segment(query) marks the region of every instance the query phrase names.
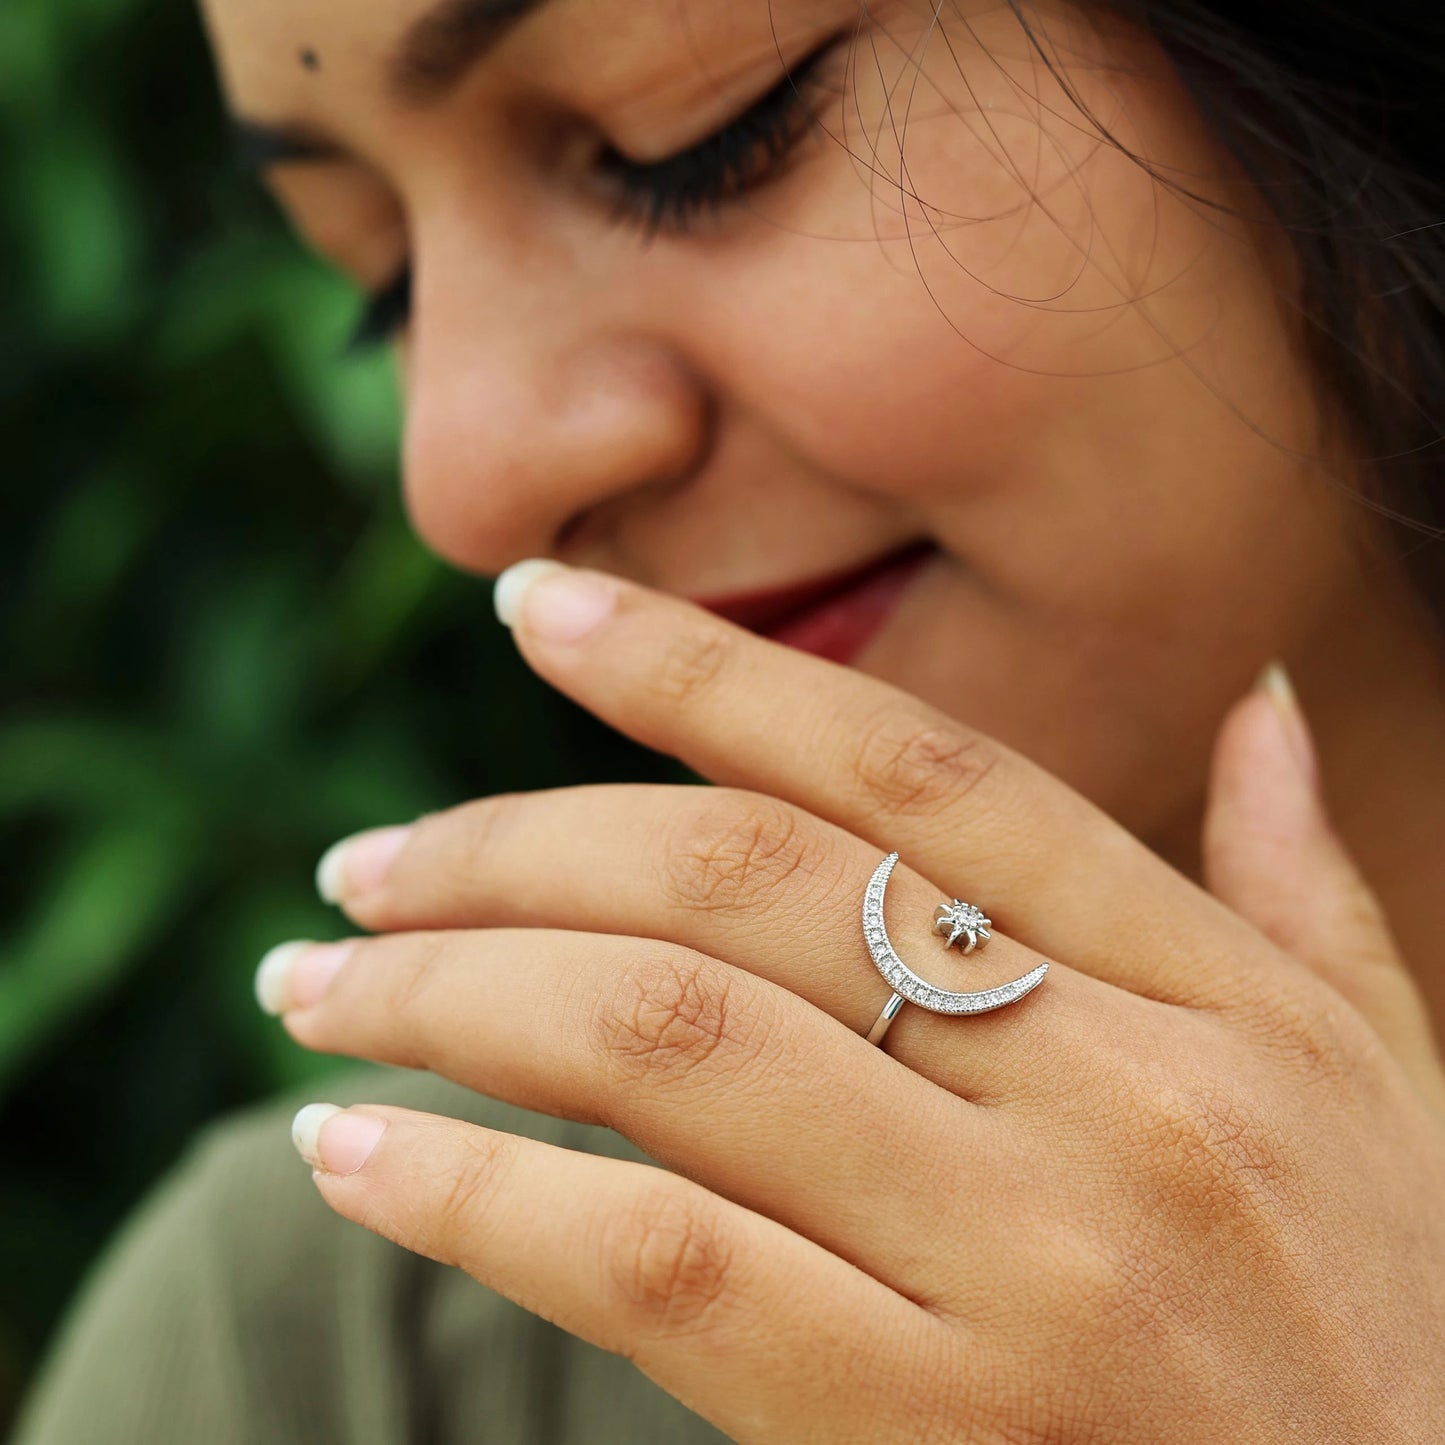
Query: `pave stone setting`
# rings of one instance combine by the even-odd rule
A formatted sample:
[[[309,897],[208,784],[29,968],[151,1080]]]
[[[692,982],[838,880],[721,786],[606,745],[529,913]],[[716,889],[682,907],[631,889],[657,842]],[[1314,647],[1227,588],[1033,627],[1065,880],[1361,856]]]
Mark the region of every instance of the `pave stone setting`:
[[[908,968],[892,947],[883,918],[883,901],[888,879],[900,856],[896,851],[887,856],[874,871],[865,890],[862,908],[864,938],[874,963],[886,983],[902,998],[932,1012],[957,1015],[981,1013],[1003,1007],[1021,998],[1042,982],[1050,966],[1046,961],[1017,980],[994,988],[973,992],[954,992],[935,987]],[[974,922],[975,932],[984,931]]]

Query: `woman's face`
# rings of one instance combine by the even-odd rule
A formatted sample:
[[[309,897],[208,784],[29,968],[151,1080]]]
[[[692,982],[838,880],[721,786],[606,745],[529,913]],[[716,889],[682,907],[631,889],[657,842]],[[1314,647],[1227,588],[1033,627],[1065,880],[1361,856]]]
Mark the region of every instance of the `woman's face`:
[[[1152,42],[1049,1],[1026,8],[1052,71],[1001,0],[780,0],[205,0],[232,108],[247,121],[287,133],[268,178],[309,241],[373,291],[411,268],[411,306],[401,345],[407,417],[404,469],[407,504],[424,539],[459,565],[489,574],[526,555],[552,555],[704,599],[808,581],[928,544],[923,563],[889,568],[780,634],[892,681],[1030,754],[1186,867],[1219,716],[1270,654],[1284,655],[1303,682],[1330,669],[1327,619],[1356,587],[1341,496],[1310,466],[1319,422],[1288,327],[1288,262],[1263,230],[1170,192],[1098,135],[1070,88],[1119,142],[1194,193],[1257,211],[1258,202],[1231,175]]]

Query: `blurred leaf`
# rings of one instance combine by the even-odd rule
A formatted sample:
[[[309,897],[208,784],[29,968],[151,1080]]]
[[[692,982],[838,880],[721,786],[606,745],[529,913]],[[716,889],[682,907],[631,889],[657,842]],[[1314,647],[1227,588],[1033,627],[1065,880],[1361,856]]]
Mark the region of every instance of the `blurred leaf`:
[[[234,173],[192,0],[2,0],[0,13],[0,427],[7,449],[0,495],[0,831],[0,1100],[6,1149],[0,1240],[0,1431],[81,1270],[142,1192],[211,1118],[339,1066],[299,1047],[255,1006],[250,977],[262,952],[285,937],[336,937],[346,922],[316,898],[311,876],[321,851],[342,834],[490,792],[560,785],[598,776],[668,777],[669,764],[611,734],[531,676],[492,613],[485,586],[438,563],[408,530],[397,493],[398,401],[389,357],[340,358],[357,306],[356,290],[300,251],[255,183]],[[74,1119],[104,1116],[106,1128],[75,1133]]]
[[[15,724],[0,732],[0,817],[43,808],[75,812],[89,825],[97,816],[122,817],[148,813],[152,800],[164,796],[167,771],[158,740],[143,731],[97,720],[59,717]]]
[[[275,738],[295,723],[306,680],[307,660],[300,646],[298,618],[300,593],[294,568],[284,563],[267,568],[238,566],[223,585],[198,598],[183,619],[184,660],[181,671],[185,727],[224,749],[251,746]]]
[[[365,532],[334,582],[330,620],[330,665],[335,686],[349,686],[380,662],[432,600],[443,600],[456,580],[410,533],[383,519]]]
[[[0,975],[0,1097],[5,1093],[22,1065],[72,1016],[118,982],[133,954],[153,941],[158,930],[171,916],[191,873],[184,863],[197,839],[181,818],[149,818],[136,826],[111,825],[78,843],[64,868],[57,871],[51,893],[38,902],[32,924],[10,950]]]
[[[113,334],[134,312],[137,297],[136,268],[140,237],[135,201],[106,142],[87,125],[88,117],[66,113],[55,118],[43,134],[34,138],[15,177],[22,212],[30,220],[38,305],[54,336],[68,343]]]
[[[134,561],[157,521],[154,509],[148,506],[134,475],[121,466],[110,466],[92,476],[70,496],[59,501],[36,553],[31,582],[38,600],[58,610],[100,605]]]
[[[384,352],[343,359],[342,350],[358,309],[357,288],[317,261],[274,239],[257,244],[240,241],[197,256],[179,278],[158,354],[169,367],[190,365],[246,331],[264,335],[286,389],[303,411],[317,443],[341,475],[393,476],[401,421],[393,362]]]

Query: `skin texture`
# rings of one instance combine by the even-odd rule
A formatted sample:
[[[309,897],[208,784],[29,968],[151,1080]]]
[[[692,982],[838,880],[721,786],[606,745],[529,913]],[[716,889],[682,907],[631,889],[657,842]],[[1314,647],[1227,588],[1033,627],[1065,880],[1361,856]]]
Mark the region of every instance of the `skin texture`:
[[[611,1125],[669,1168],[632,1168],[394,1107],[302,1111],[296,1139],[331,1207],[389,1237],[448,1262],[636,1364],[736,1440],[763,1442],[1207,1442],[1436,1440],[1445,1426],[1445,1394],[1434,1366],[1445,1328],[1434,1263],[1445,1256],[1445,1080],[1383,917],[1330,829],[1275,702],[1255,692],[1230,711],[1212,779],[1210,829],[1242,876],[1274,875],[1272,936],[1173,870],[1085,800],[1019,754],[874,680],[764,641],[685,604],[598,574],[562,571],[535,582],[519,607],[518,642],[538,673],[643,742],[682,757],[720,787],[590,787],[490,799],[344,846],[325,869],[332,896],[379,937],[341,949],[294,948],[263,994],[301,1044],[435,1071],[525,1106]],[[1050,958],[1046,980],[1018,1004],[965,1021],[907,1007],[878,1050],[861,1037],[887,996],[857,936],[861,882],[888,846],[904,853],[886,902],[898,952],[943,988],[995,986]],[[929,927],[940,878],[974,879],[997,928],[981,957],[949,958]],[[585,636],[577,628],[576,583],[604,601]]]
[[[1445,859],[1445,666],[1348,491],[1349,458],[1324,458],[1318,416],[1289,320],[1287,262],[1269,232],[1176,197],[1096,136],[1001,6],[951,4],[931,32],[928,6],[884,0],[861,23],[855,0],[637,0],[624,27],[604,0],[557,0],[519,25],[447,98],[401,103],[386,90],[387,61],[420,0],[212,0],[207,9],[231,106],[250,117],[304,124],[345,146],[348,163],[277,167],[270,177],[305,236],[368,286],[412,259],[418,299],[404,352],[406,497],[424,539],[459,565],[489,573],[534,553],[595,567],[689,596],[811,578],[925,536],[943,552],[857,666],[1007,741],[1089,796],[1191,876],[1203,876],[1199,842],[1208,751],[1224,711],[1270,655],[1285,659],[1315,725],[1331,804],[1428,989],[1443,988],[1437,879]],[[592,164],[603,141],[650,160],[699,139],[776,83],[781,69],[833,33],[841,38],[817,79],[818,135],[801,145],[785,174],[692,233],[641,239],[613,221]],[[1200,194],[1257,214],[1149,44],[1050,4],[1035,11],[1054,62],[1118,139]]]
[[[1426,1284],[1445,1243],[1424,1205],[1445,1181],[1438,1064],[1405,958],[1440,1011],[1445,793],[1445,667],[1325,432],[1290,321],[1288,253],[1268,230],[1179,199],[1098,138],[1001,6],[877,3],[861,21],[855,1],[557,0],[520,24],[446,96],[390,93],[387,60],[417,0],[212,0],[207,9],[231,105],[249,118],[309,127],[349,158],[276,167],[271,183],[311,242],[370,287],[412,262],[417,303],[403,347],[406,497],[422,537],[457,564],[486,573],[539,554],[690,596],[792,582],[928,537],[941,549],[851,672],[775,647],[636,588],[583,652],[518,633],[540,674],[610,721],[741,794],[591,792],[494,801],[421,825],[374,889],[342,891],[354,919],[388,936],[353,950],[308,1008],[281,990],[289,1029],[309,1046],[432,1067],[488,1092],[619,1127],[693,1182],[683,1191],[397,1112],[360,1173],[317,1177],[332,1206],[620,1350],[739,1439],[1203,1440],[1278,1439],[1431,1439],[1445,1408],[1430,1383],[1445,1324]],[[815,94],[821,128],[778,177],[686,235],[618,226],[595,163],[599,143],[651,160],[695,142],[778,82],[779,65],[838,35]],[[943,987],[983,987],[1055,960],[1035,996],[979,1021],[940,1020],[907,1007],[881,1053],[859,1040],[887,994],[853,934],[851,892],[897,846],[914,913],[964,885],[996,920],[987,979],[898,928]],[[1144,38],[1038,6],[1050,54],[1112,134],[1203,195],[1257,211]],[[1312,723],[1325,803],[1302,786],[1269,701],[1239,696],[1268,656],[1287,660]],[[987,1270],[903,1245],[943,1218],[971,1220]],[[527,1250],[517,1200],[555,1198],[554,1227],[585,1243],[573,1259],[543,1230]],[[540,1037],[503,1036],[531,1006],[498,999],[508,958],[525,959]],[[547,897],[525,900],[543,836],[576,839],[576,857],[549,859]],[[813,1373],[774,1374],[821,1330],[839,1345]],[[830,1134],[791,1058],[805,1059],[848,1129]],[[821,1141],[795,1178],[783,1167],[804,1123]],[[578,1279],[628,1280],[599,1314]],[[937,1156],[971,1161],[963,1173],[919,1171]],[[639,861],[620,879],[601,866],[612,852]],[[890,1375],[878,1334],[904,1345]]]

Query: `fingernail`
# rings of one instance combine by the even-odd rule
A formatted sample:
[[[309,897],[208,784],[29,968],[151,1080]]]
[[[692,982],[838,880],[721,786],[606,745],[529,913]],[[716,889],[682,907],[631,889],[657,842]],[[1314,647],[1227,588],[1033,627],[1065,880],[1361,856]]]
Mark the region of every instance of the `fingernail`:
[[[411,833],[410,826],[398,826],[367,831],[342,840],[328,850],[318,864],[315,881],[318,892],[325,903],[336,904],[371,891],[383,882],[392,864],[405,845]]]
[[[294,1117],[292,1125],[292,1140],[299,1153],[314,1168],[335,1175],[352,1175],[365,1165],[386,1129],[386,1122],[375,1116],[350,1112],[328,1103],[313,1103],[302,1107]]]
[[[1307,785],[1313,790],[1318,790],[1319,771],[1317,754],[1295,690],[1282,662],[1274,659],[1263,668],[1256,681],[1255,688],[1266,693],[1273,701],[1284,730],[1289,751],[1294,758]]]
[[[544,641],[569,644],[587,636],[613,612],[617,590],[610,580],[595,573],[579,572],[547,559],[532,559],[515,564],[498,577],[493,593],[498,618],[510,628],[524,627],[528,634]]]
[[[286,942],[270,950],[261,961],[255,976],[255,993],[263,1010],[274,1016],[295,1008],[310,1007],[321,1001],[336,975],[347,961],[355,946],[355,940],[323,944],[306,941]]]
[[[267,952],[257,968],[254,979],[254,990],[259,1005],[266,1013],[274,1016],[282,1013],[288,1005],[290,972],[295,959],[311,945],[305,941],[293,941],[278,945]]]
[[[515,628],[520,618],[522,600],[533,583],[546,575],[565,570],[564,565],[548,559],[527,559],[516,563],[504,570],[495,580],[493,597],[495,610],[499,620],[509,628]]]

